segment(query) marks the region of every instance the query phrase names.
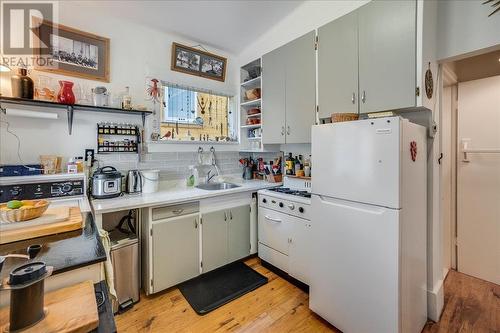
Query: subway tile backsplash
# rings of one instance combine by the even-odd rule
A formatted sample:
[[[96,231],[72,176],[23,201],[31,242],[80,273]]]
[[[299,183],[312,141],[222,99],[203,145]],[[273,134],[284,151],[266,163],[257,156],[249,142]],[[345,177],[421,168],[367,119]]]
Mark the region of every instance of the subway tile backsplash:
[[[187,176],[189,165],[198,165],[198,152],[167,152],[163,153],[144,153],[140,162],[138,154],[98,154],[97,159],[100,167],[109,165],[114,167],[123,173],[132,169],[138,169],[142,170],[149,169],[160,169],[160,179],[167,180],[182,179]],[[241,157],[239,152],[215,152],[217,165],[222,175],[238,174],[242,173],[242,169],[238,162]]]

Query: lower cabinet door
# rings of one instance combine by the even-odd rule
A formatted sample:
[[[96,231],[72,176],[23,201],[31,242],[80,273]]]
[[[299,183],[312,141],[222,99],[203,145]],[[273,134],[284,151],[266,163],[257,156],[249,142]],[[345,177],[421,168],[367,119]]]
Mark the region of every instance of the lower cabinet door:
[[[157,292],[199,275],[199,215],[198,213],[178,217],[155,221],[152,224],[153,275],[153,292]]]
[[[289,249],[289,275],[306,284],[309,284],[309,275],[310,249],[311,245],[310,234],[311,227],[310,222],[299,218],[289,217],[289,228],[290,232]]]
[[[228,261],[231,262],[247,257],[250,253],[250,205],[244,205],[232,208],[228,211],[229,216],[228,225]]]
[[[227,209],[203,214],[202,219],[202,251],[203,273],[207,272],[224,265],[228,262],[227,251],[227,227],[229,216]]]

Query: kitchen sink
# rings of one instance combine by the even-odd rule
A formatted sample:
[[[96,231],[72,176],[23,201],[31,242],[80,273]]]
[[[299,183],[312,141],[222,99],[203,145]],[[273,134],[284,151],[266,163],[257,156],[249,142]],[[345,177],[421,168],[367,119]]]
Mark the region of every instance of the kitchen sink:
[[[240,185],[238,185],[230,183],[224,182],[220,182],[222,183],[206,183],[197,185],[196,187],[200,189],[213,191],[218,190],[225,190],[240,187]]]

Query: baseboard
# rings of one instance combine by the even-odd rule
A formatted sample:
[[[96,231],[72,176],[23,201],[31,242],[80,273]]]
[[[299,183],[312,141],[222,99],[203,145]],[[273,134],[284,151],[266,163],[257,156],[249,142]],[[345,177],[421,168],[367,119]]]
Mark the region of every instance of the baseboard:
[[[439,280],[435,285],[433,290],[427,290],[427,298],[428,318],[435,322],[439,321],[444,305],[444,299],[443,280]]]

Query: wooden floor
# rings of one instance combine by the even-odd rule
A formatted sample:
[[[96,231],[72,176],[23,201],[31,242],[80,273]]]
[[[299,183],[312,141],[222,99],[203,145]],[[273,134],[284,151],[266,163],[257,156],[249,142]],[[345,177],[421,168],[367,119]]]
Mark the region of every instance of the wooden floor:
[[[246,262],[250,267],[269,278],[269,283],[203,316],[199,316],[195,313],[176,287],[151,297],[142,296],[141,301],[131,310],[115,317],[119,332],[229,332],[338,332],[335,328],[309,310],[308,305],[308,294],[261,266],[258,258],[253,258]],[[474,332],[500,333],[500,286],[486,282],[452,271],[445,282],[445,309],[440,323],[428,323],[423,332],[433,333]]]

